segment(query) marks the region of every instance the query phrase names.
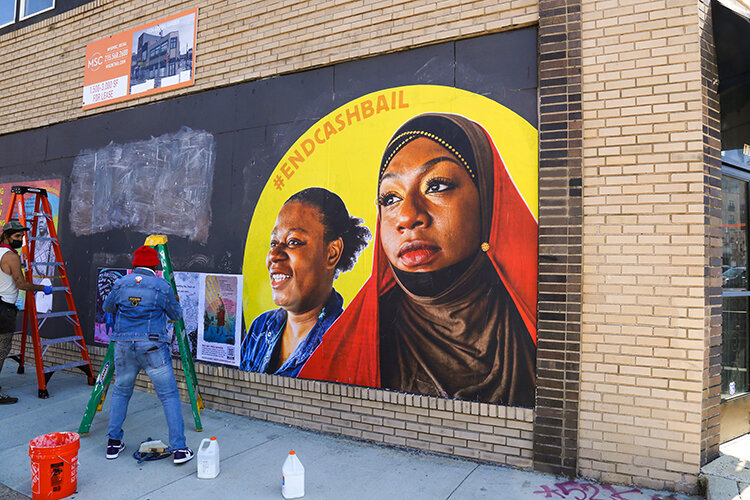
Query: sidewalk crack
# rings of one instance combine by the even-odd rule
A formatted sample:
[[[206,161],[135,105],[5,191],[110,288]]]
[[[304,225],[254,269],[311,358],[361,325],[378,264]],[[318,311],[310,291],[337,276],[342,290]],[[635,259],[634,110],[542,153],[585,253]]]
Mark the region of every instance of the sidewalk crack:
[[[445,500],[449,500],[453,495],[469,477],[473,472],[477,470],[480,464],[476,464],[475,466],[451,492]]]

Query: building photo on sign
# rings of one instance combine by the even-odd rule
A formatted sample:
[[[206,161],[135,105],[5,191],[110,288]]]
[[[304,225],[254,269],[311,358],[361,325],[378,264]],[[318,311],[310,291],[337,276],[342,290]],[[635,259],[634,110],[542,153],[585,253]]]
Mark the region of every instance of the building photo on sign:
[[[195,13],[134,32],[132,43],[132,53],[130,71],[130,95],[140,93],[156,88],[167,87],[192,80],[193,58],[193,43],[195,35]]]

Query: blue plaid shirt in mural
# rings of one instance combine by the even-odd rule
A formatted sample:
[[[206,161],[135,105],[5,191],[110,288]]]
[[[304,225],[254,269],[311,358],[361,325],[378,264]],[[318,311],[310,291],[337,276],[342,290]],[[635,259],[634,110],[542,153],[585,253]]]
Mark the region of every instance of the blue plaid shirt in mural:
[[[306,337],[296,348],[292,354],[277,371],[269,371],[269,366],[279,345],[287,318],[287,312],[281,308],[263,313],[253,321],[242,345],[240,368],[248,371],[270,373],[292,377],[296,377],[310,356],[321,342],[324,334],[343,311],[343,298],[334,290],[324,306],[316,323]]]

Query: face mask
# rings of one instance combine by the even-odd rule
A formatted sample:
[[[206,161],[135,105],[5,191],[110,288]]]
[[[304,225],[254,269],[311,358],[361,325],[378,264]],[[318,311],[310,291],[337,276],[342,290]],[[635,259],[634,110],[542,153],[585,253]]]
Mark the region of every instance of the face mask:
[[[13,248],[16,249],[17,249],[21,248],[23,243],[22,240],[12,240],[9,245]]]

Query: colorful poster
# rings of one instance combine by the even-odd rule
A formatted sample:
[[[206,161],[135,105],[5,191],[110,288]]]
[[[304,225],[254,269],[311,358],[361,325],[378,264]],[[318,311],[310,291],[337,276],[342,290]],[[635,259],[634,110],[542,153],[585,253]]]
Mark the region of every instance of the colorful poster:
[[[11,187],[16,185],[46,189],[55,226],[59,228],[59,214],[61,179],[51,179],[36,181],[20,181],[13,183],[6,183],[0,184],[0,221],[4,222],[8,213],[11,209],[10,204],[12,197]],[[34,262],[55,262],[55,257],[51,242],[37,239],[34,243]],[[51,279],[43,277],[56,275],[56,266],[40,266],[35,268],[36,277],[32,280],[37,284],[52,284]],[[36,197],[30,194],[24,194],[24,209],[27,218],[26,224],[31,227]],[[52,306],[51,296],[45,296],[41,293],[37,293],[37,312],[42,313],[50,311]],[[43,238],[49,236],[46,219],[39,217],[39,225],[37,229],[37,237]],[[20,291],[15,305],[22,310],[25,300],[25,291]],[[15,207],[14,219],[18,217],[19,209]]]
[[[201,273],[185,272],[178,272],[174,272],[175,283],[183,314],[183,318],[187,342],[190,347],[192,356],[195,360],[197,353],[197,339],[198,325],[200,316],[198,307],[201,281],[200,279]],[[173,356],[179,357],[179,347],[176,336],[173,336],[171,346]],[[173,333],[174,327],[172,323],[167,326]]]
[[[132,272],[132,270],[123,268],[99,268],[97,280],[96,307],[95,317],[94,336],[95,342],[104,343],[109,343],[111,334],[114,328],[114,314],[104,312],[103,307],[104,302],[111,291],[116,280],[123,276]]]
[[[538,229],[538,133],[534,127],[510,109],[483,96],[452,87],[417,85],[385,89],[354,99],[329,113],[300,136],[278,163],[261,194],[248,229],[243,266],[245,323],[249,326],[242,345],[241,369],[467,400],[528,407],[534,407],[535,384]]]
[[[10,183],[0,183],[0,220],[4,222],[10,209],[10,204],[12,196],[11,187],[17,185],[38,188],[43,188],[47,190],[48,197],[54,218],[55,227],[59,227],[59,211],[60,199],[61,179],[47,179],[49,180],[27,181],[21,181]],[[26,214],[33,212],[34,204],[34,197],[29,194],[24,195]]]
[[[175,271],[174,277],[184,321],[186,338],[194,359],[234,365],[238,364],[238,348],[242,332],[241,318],[241,296],[242,284],[240,275],[209,275],[201,273]],[[114,315],[103,311],[102,304],[111,291],[115,281],[121,277],[131,273],[133,269],[117,268],[99,268],[97,283],[95,327],[94,341],[108,344],[114,327]],[[167,327],[172,339],[170,348],[174,357],[180,358],[179,347],[172,322],[168,322]],[[162,276],[162,271],[157,271],[157,276]]]
[[[107,104],[167,90],[193,85],[194,79],[195,46],[197,21],[197,8],[168,17],[89,43],[86,47],[86,65],[84,70],[83,109],[89,109]]]
[[[201,288],[203,292],[199,296],[199,310],[204,315],[198,327],[197,359],[239,366],[239,350],[242,332],[242,277],[238,275],[212,274],[202,274],[201,279]]]

